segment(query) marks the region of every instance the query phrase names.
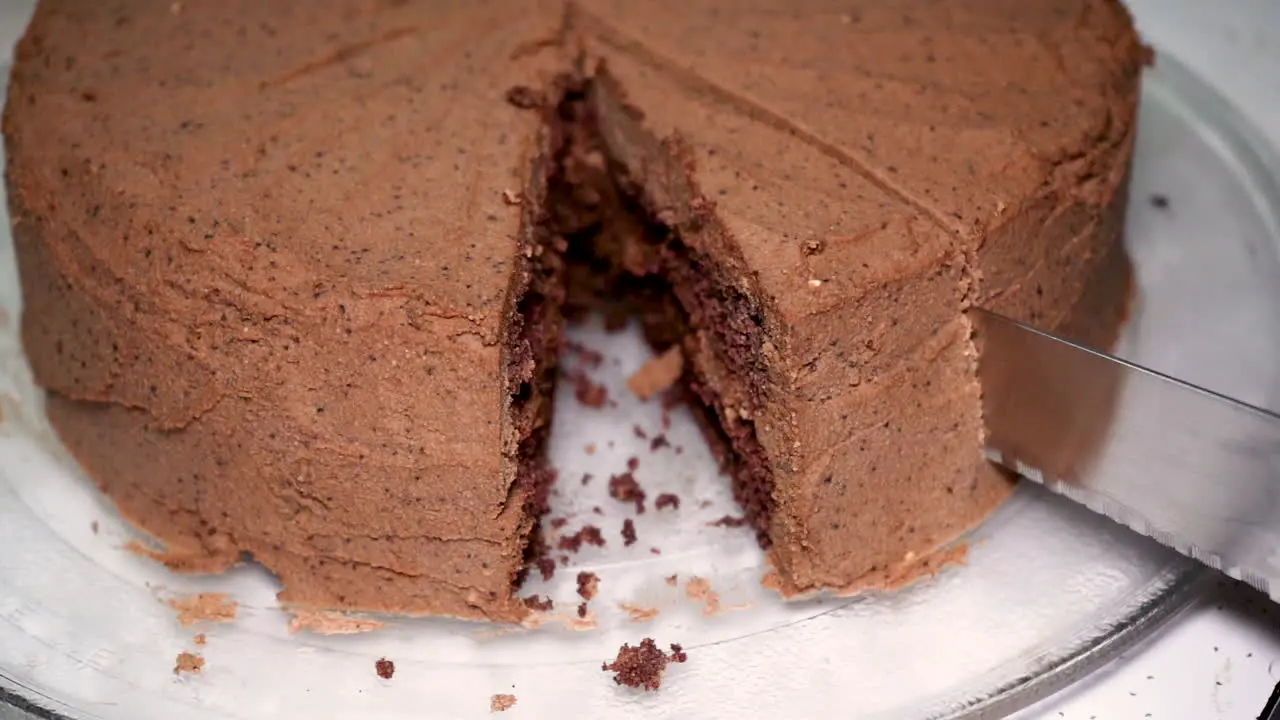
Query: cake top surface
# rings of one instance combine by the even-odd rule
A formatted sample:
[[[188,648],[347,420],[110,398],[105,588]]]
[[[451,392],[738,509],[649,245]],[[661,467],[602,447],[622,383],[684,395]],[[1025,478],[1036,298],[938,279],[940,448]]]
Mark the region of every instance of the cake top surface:
[[[500,101],[512,85],[542,86],[565,61],[545,41],[582,42],[610,60],[655,133],[683,133],[697,153],[698,178],[769,287],[792,288],[770,273],[802,272],[804,241],[875,245],[873,236],[886,221],[911,222],[926,245],[937,229],[972,235],[1016,205],[1106,131],[1118,62],[1135,51],[1126,15],[1113,0],[934,2],[724,2],[720,0],[587,0],[573,4],[497,1],[470,3],[337,1],[297,6],[276,3],[184,4],[178,12],[149,2],[41,4],[38,34],[20,52],[29,55],[49,43],[47,63],[21,65],[15,81],[32,102],[68,122],[10,124],[25,148],[56,157],[63,176],[46,178],[51,189],[82,183],[86,202],[77,230],[112,221],[127,227],[96,239],[91,249],[107,271],[134,286],[155,282],[153,268],[184,265],[170,294],[204,290],[223,274],[263,313],[337,311],[324,296],[340,285],[357,294],[400,296],[425,317],[466,320],[486,343],[496,339],[519,214],[502,196],[523,186],[538,118]],[[92,209],[106,198],[126,201],[131,211],[104,222]],[[833,267],[809,268],[810,274],[835,274],[845,258],[833,254]],[[137,235],[147,227],[157,247]],[[573,30],[558,33],[564,16]]]
[[[336,310],[323,296],[337,284],[358,295],[385,294],[416,298],[424,315],[470,321],[490,339],[507,285],[519,212],[503,202],[503,190],[519,191],[532,153],[537,118],[505,106],[501,97],[512,84],[534,80],[545,63],[534,56],[513,63],[512,51],[555,30],[553,14],[497,18],[511,3],[410,3],[329,2],[302,7],[276,3],[190,4],[178,11],[144,2],[40,4],[33,25],[41,30],[20,47],[19,57],[47,53],[45,63],[20,63],[14,82],[33,107],[68,118],[66,125],[10,124],[22,147],[58,159],[45,167],[50,185],[82,185],[87,190],[83,218],[61,213],[80,230],[104,224],[92,207],[107,199],[130,210],[108,219],[133,232],[114,237],[97,231],[92,251],[107,270],[133,286],[155,281],[148,268],[184,264],[175,293],[218,284],[211,275],[228,275],[261,311]]]

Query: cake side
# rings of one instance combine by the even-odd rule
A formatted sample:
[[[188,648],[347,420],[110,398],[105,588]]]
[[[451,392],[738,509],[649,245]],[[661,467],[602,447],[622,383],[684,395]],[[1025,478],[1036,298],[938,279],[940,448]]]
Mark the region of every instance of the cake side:
[[[979,3],[946,10],[920,3],[835,4],[793,12],[715,12],[716,2],[668,2],[642,8],[604,0],[583,3],[578,23],[656,135],[678,134],[691,151],[700,207],[675,208],[676,219],[714,216],[685,239],[731,261],[740,286],[764,308],[758,349],[767,362],[761,409],[751,420],[774,472],[773,552],[784,594],[894,585],[932,567],[931,552],[979,522],[1010,493],[1010,481],[980,459],[979,393],[965,308],[988,300],[1020,318],[1037,312],[1051,326],[1063,323],[1084,296],[1102,313],[1095,332],[1113,335],[1128,294],[1124,283],[1094,281],[1127,262],[1119,245],[1139,67],[1145,55],[1122,8],[1113,2]],[[726,378],[722,353],[711,352],[702,364]],[[663,194],[661,179],[648,192]]]
[[[23,339],[38,382],[49,391],[49,417],[65,444],[126,515],[165,544],[162,558],[174,569],[214,573],[250,554],[281,577],[285,603],[515,621],[528,612],[510,593],[532,523],[517,475],[521,434],[530,431],[509,417],[510,322],[522,253],[518,237],[527,210],[504,201],[504,192],[529,191],[542,119],[501,102],[510,85],[538,83],[564,60],[549,55],[512,60],[524,46],[554,34],[560,8],[530,7],[515,19],[505,2],[455,8],[331,3],[304,11],[272,2],[248,7],[186,6],[177,15],[140,3],[41,4],[18,51],[5,118],[10,198],[25,305]]]

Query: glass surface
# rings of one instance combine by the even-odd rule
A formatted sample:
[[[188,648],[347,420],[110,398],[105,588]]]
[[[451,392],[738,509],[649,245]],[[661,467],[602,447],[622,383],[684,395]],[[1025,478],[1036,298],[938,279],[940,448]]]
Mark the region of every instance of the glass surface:
[[[657,403],[637,403],[623,383],[648,354],[636,333],[607,334],[592,325],[574,330],[576,339],[605,353],[595,376],[618,406],[584,410],[563,382],[550,455],[568,492],[554,498],[553,516],[569,518],[566,533],[590,522],[602,528],[608,545],[575,554],[550,583],[526,589],[551,595],[557,606],[539,628],[508,628],[433,619],[383,618],[385,629],[353,635],[289,634],[289,616],[273,599],[278,587],[269,573],[251,565],[216,578],[177,576],[123,548],[138,535],[78,471],[51,434],[16,339],[19,293],[7,229],[0,245],[0,563],[0,689],[72,718],[449,718],[486,716],[493,693],[516,695],[515,717],[801,717],[920,718],[999,717],[1072,681],[1144,635],[1195,590],[1206,571],[1156,544],[1033,486],[1026,486],[970,536],[967,562],[898,592],[783,603],[761,586],[764,562],[747,530],[710,526],[711,521],[734,512],[727,489],[685,411],[673,410],[665,436],[674,447],[649,450],[663,420]],[[1138,362],[1256,404],[1276,407],[1280,331],[1269,315],[1280,303],[1280,229],[1276,165],[1266,147],[1214,92],[1166,58],[1146,75],[1128,231],[1140,291],[1119,352]],[[690,661],[672,667],[661,692],[642,694],[617,687],[599,667],[621,644],[647,637],[684,644]],[[618,531],[629,511],[606,496],[607,481],[635,455],[651,507],[634,519],[639,542],[624,548]],[[181,627],[167,599],[205,590],[229,593],[240,605],[234,622]],[[576,571],[592,570],[602,579],[586,620],[577,619]],[[175,656],[186,649],[206,660],[202,674],[174,676]],[[703,577],[718,596],[718,609],[690,596],[688,580]],[[654,511],[652,499],[666,490],[682,497],[679,510]],[[373,663],[384,656],[397,665],[393,680],[378,678]]]

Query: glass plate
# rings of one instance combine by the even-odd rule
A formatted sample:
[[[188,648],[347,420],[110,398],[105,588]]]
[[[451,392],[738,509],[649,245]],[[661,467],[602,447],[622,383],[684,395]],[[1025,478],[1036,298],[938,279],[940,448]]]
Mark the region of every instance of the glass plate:
[[[0,693],[36,714],[86,718],[461,718],[487,715],[492,694],[515,695],[514,717],[845,717],[910,719],[1002,716],[1067,684],[1142,637],[1196,591],[1206,572],[1178,555],[1035,487],[1026,486],[970,536],[967,562],[900,591],[783,603],[761,586],[764,562],[748,531],[710,525],[734,509],[687,412],[674,410],[665,436],[672,446],[651,451],[652,437],[663,429],[660,407],[636,402],[623,383],[648,354],[635,332],[608,334],[591,325],[573,330],[577,339],[606,355],[592,375],[607,387],[617,406],[584,410],[563,382],[551,453],[566,492],[554,498],[553,516],[568,518],[564,533],[591,522],[602,529],[608,545],[574,554],[551,582],[528,587],[557,601],[539,628],[506,628],[434,619],[385,618],[382,630],[352,635],[289,634],[289,616],[273,599],[278,586],[269,573],[250,565],[214,578],[175,575],[123,548],[138,536],[79,472],[52,436],[15,336],[19,294],[8,232],[0,242],[0,410]],[[1280,304],[1280,253],[1276,169],[1266,146],[1216,93],[1165,56],[1146,76],[1128,230],[1140,291],[1120,352],[1138,362],[1258,404],[1276,406],[1280,329],[1267,315]],[[671,667],[661,692],[640,693],[616,686],[600,668],[622,642],[683,643],[690,661]],[[630,511],[606,497],[607,478],[634,456],[651,501],[648,513],[634,517],[639,542],[624,548],[618,529]],[[181,627],[167,599],[209,590],[229,593],[240,606],[234,622]],[[585,619],[578,619],[575,575],[589,569],[602,579]],[[180,651],[198,652],[207,662],[200,674],[174,675],[175,658]],[[655,511],[652,498],[671,491],[683,499],[678,510]],[[383,656],[397,665],[393,680],[376,676],[373,663]],[[707,581],[716,603],[688,586],[694,575]]]

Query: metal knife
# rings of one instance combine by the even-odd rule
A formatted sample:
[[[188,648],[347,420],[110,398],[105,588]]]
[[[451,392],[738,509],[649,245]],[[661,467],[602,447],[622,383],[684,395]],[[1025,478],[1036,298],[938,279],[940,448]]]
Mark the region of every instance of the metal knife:
[[[1256,588],[1280,603],[1280,415],[1261,409],[1079,345],[983,309],[970,312],[975,327],[985,427],[984,452],[989,459]]]

